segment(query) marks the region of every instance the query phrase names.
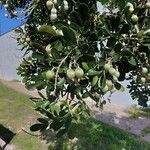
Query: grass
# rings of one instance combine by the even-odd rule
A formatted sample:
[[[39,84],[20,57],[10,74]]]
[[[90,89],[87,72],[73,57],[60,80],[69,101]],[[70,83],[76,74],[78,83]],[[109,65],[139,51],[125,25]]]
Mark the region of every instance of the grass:
[[[145,127],[143,130],[142,128],[141,135],[144,136],[148,134],[150,134],[150,126]]]
[[[15,144],[17,148],[17,150],[41,150],[41,146],[43,146],[43,145],[39,139],[35,137],[31,136],[27,134],[22,131],[22,128],[24,128],[27,130],[28,130],[30,125],[35,119],[37,115],[32,109],[32,103],[27,96],[21,94],[4,86],[5,85],[0,84],[0,124],[6,128],[7,128],[13,132],[15,134],[16,134],[11,141],[11,144]],[[0,128],[0,136],[2,136],[2,132],[3,132],[2,128]]]
[[[49,146],[49,150],[75,150],[73,149],[80,150],[149,150],[150,148],[150,144],[147,143],[142,141],[140,138],[132,134],[104,123],[100,122],[90,118],[91,119],[84,119],[78,124],[73,124],[68,134],[70,139],[66,138],[62,138],[58,140],[55,141],[55,145],[51,145]]]
[[[22,132],[21,128],[28,130],[30,125],[36,120],[37,115],[32,108],[32,102],[29,101],[29,97],[25,96],[10,89],[1,84],[0,85],[0,124],[15,134],[11,141],[12,144],[16,145],[17,149],[15,150],[149,150],[150,146],[148,143],[144,142],[138,137],[134,135],[111,126],[100,122],[93,119],[85,119],[81,120],[81,122],[77,124],[73,124],[68,133],[69,138],[65,138],[55,139],[55,137],[49,135],[49,148],[47,148],[47,145],[40,141],[39,137],[34,137]],[[0,126],[0,136],[3,134]]]
[[[128,112],[131,118],[135,118],[144,117],[150,117],[150,108],[138,108],[135,106],[133,106],[129,108]]]

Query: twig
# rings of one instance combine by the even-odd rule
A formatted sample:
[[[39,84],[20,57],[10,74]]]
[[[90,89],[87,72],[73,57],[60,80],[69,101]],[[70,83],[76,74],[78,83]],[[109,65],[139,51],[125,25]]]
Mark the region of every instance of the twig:
[[[32,136],[37,136],[35,137],[40,136],[41,136],[41,134],[39,135],[33,134],[29,132],[22,128],[22,131]]]
[[[56,72],[55,80],[54,91],[54,95],[56,95],[57,83],[58,74],[60,69],[60,68],[65,61],[71,53],[73,51],[70,51],[67,55],[60,63]]]

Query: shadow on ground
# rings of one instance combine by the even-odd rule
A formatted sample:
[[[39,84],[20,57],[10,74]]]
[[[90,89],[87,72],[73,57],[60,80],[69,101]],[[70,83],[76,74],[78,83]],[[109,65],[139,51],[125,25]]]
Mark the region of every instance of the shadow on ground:
[[[123,149],[130,150],[128,149],[137,150],[148,150],[150,149],[150,145],[149,144],[144,142],[138,137],[137,136],[121,130],[110,125],[97,121],[94,119],[88,118],[90,119],[82,119],[80,123],[76,124],[73,124],[68,133],[68,136],[65,136],[59,139],[55,138],[55,135],[50,131],[49,130],[42,133],[42,139],[49,143],[49,147],[48,150],[88,150],[86,149],[95,150],[103,149],[106,150],[119,150]]]
[[[12,131],[5,127],[1,124],[0,125],[0,139],[1,139],[3,143],[0,143],[0,148],[3,149],[9,144],[16,134],[12,132]]]

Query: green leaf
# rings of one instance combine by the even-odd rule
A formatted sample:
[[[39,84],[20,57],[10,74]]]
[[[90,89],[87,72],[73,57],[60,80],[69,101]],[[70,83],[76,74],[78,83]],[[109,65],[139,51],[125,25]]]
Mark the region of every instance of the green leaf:
[[[80,16],[83,23],[87,22],[85,21],[90,19],[88,18],[90,18],[88,5],[84,3],[81,3],[79,6],[79,16]]]
[[[89,68],[88,64],[86,62],[82,62],[82,68],[86,70],[90,69]]]
[[[76,44],[77,41],[75,33],[71,28],[67,27],[63,26],[65,27],[62,27],[63,32],[64,36],[63,36],[65,40],[69,45],[72,44]]]
[[[108,0],[99,0],[99,2],[103,5],[107,3],[108,2],[110,1]]]
[[[105,73],[99,78],[98,83],[98,87],[102,89],[105,87],[106,83],[106,78]]]
[[[35,132],[40,130],[41,131],[46,129],[48,125],[46,124],[35,124],[31,126],[30,129],[31,131]]]
[[[64,135],[67,131],[67,129],[62,129],[57,133],[57,137],[60,137]]]
[[[92,69],[91,68],[88,72],[89,77],[90,76],[97,75],[99,74],[99,72]]]
[[[94,76],[92,82],[92,86],[95,86],[97,83],[99,78],[97,77],[99,76]]]
[[[121,92],[124,92],[125,90],[125,88],[123,87],[124,86],[117,82],[114,84],[116,89]]]
[[[43,33],[47,33],[52,35],[55,36],[57,35],[56,31],[50,26],[46,25],[42,25],[39,29],[39,32]]]
[[[58,41],[56,41],[52,43],[51,42],[52,48],[53,46],[55,50],[56,49],[58,51],[62,51],[63,47],[62,42],[57,40]]]
[[[137,64],[135,59],[133,58],[135,57],[131,57],[128,61],[130,64],[136,66]]]
[[[65,78],[61,78],[57,84],[57,86],[64,86],[64,85],[66,82]]]
[[[44,124],[48,124],[48,121],[46,119],[42,118],[38,118],[37,120],[41,123]]]
[[[82,98],[88,98],[89,96],[89,92],[85,92],[82,96]]]

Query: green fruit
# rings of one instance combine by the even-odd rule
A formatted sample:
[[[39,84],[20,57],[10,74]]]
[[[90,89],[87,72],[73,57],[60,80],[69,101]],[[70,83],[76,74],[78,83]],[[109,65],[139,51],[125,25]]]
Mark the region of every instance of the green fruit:
[[[51,9],[53,5],[53,2],[50,0],[49,0],[46,2],[46,6],[49,8],[47,9]]]
[[[147,8],[150,8],[150,2],[147,2],[146,5]]]
[[[115,76],[113,76],[113,79],[114,81],[118,81],[118,78]]]
[[[131,19],[134,23],[138,22],[139,19],[138,16],[133,14],[131,18]]]
[[[46,47],[46,49],[45,49],[49,55],[51,53],[51,49],[52,49],[50,44],[49,43]]]
[[[48,70],[50,71],[47,71],[45,75],[48,80],[53,79],[55,76],[55,74],[53,70]]]
[[[54,6],[51,10],[51,14],[57,14],[57,11],[55,7]]]
[[[110,71],[109,70],[111,66],[110,64],[105,64],[104,68],[106,71]]]
[[[67,77],[72,80],[75,78],[75,71],[72,69],[68,69],[67,72]]]
[[[113,84],[111,80],[106,80],[106,86],[107,84],[108,88],[110,88],[114,85]]]
[[[114,68],[110,68],[109,71],[109,72],[112,76],[115,75],[116,71]]]
[[[30,42],[30,38],[28,36],[26,39],[26,42]]]
[[[142,73],[144,74],[148,73],[148,69],[145,67],[142,68]]]
[[[57,14],[51,14],[50,18],[52,22],[53,21],[57,19]]]
[[[120,76],[120,72],[119,71],[115,71],[114,77],[115,75],[118,79]]]
[[[22,44],[26,47],[29,45],[27,44],[29,43],[25,42]]]
[[[134,11],[134,7],[130,7],[129,10],[130,14],[131,13]]]
[[[75,71],[75,76],[78,78],[82,78],[84,74],[84,71],[80,68],[76,68]]]
[[[129,2],[125,5],[128,7],[133,7],[133,4]]]
[[[103,93],[106,93],[109,89],[110,88],[106,85],[102,90]]]
[[[142,77],[141,80],[142,83],[145,83],[146,82],[146,78]]]

